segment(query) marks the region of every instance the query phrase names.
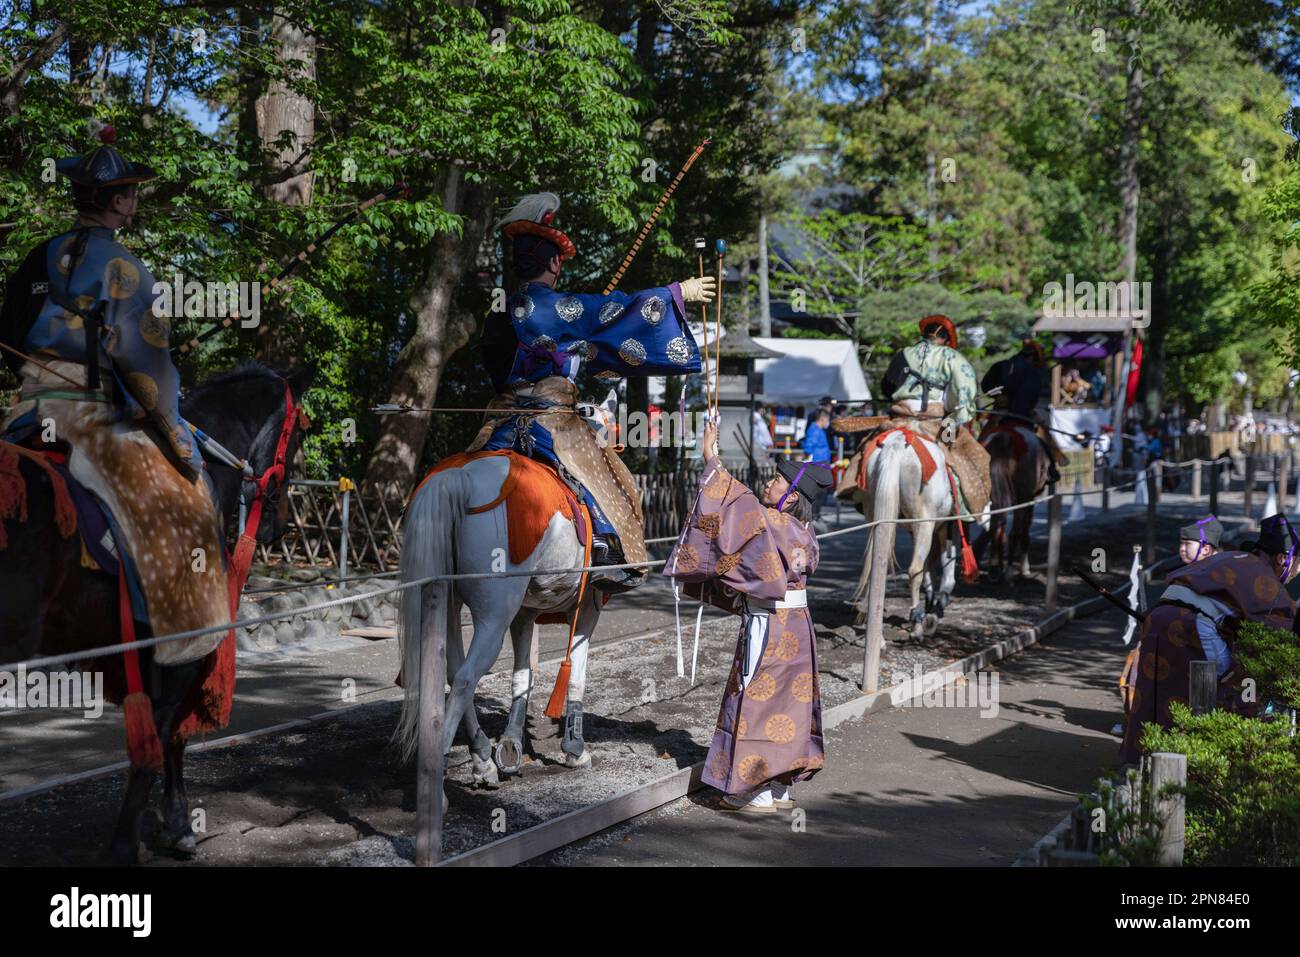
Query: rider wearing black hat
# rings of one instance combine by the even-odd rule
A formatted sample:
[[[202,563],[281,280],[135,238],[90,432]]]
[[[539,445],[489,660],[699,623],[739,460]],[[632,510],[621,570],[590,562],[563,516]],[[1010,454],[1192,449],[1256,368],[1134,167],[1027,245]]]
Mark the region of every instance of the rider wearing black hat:
[[[229,597],[215,503],[194,440],[179,413],[179,378],[170,356],[170,322],[150,270],[116,239],[116,230],[131,223],[138,201],[138,185],[156,175],[150,167],[127,160],[110,144],[113,129],[105,127],[99,148],[55,164],[71,182],[78,220],[70,230],[36,247],[10,279],[0,321],[0,340],[23,354],[17,368],[23,391],[0,430],[8,440],[44,449],[50,422],[72,478],[92,492],[108,511],[123,578],[143,600],[130,603],[138,621],[147,618],[154,635],[194,630],[230,622]],[[179,665],[205,656],[224,639],[223,631],[158,646],[149,652],[157,665]],[[206,557],[201,570],[194,564],[199,553]]]
[[[200,464],[195,445],[179,414],[179,378],[169,354],[170,318],[156,307],[155,280],[148,268],[116,240],[116,230],[132,223],[138,203],[138,185],[157,176],[151,167],[125,159],[112,145],[113,127],[104,127],[99,136],[105,144],[83,155],[58,160],[55,168],[69,179],[79,220],[73,228],[34,248],[8,282],[0,323],[0,341],[64,375],[63,379],[6,351],[6,360],[31,394],[52,388],[67,392],[68,379],[85,382],[84,402],[107,398],[127,419],[148,421],[153,436],[177,470],[191,481],[197,476]]]

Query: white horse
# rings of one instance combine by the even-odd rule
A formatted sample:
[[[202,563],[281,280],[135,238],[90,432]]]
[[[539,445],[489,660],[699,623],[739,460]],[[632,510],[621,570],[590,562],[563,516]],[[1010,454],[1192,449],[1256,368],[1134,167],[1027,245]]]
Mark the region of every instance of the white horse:
[[[862,574],[852,600],[859,604],[858,622],[867,621],[868,634],[879,634],[882,627],[885,586],[892,565],[897,519],[937,519],[954,514],[953,496],[946,469],[946,460],[941,446],[916,433],[936,465],[930,480],[922,482],[922,463],[901,431],[893,431],[873,450],[866,463],[867,484],[862,501],[862,512],[870,521],[885,522],[869,530]],[[951,522],[923,521],[908,524],[913,536],[913,550],[908,572],[911,600],[909,619],[914,639],[933,634],[954,590],[958,550]],[[925,605],[920,604],[922,587],[925,593]]]
[[[505,505],[472,515],[469,509],[495,501],[508,474],[509,460],[504,456],[487,456],[431,475],[415,493],[405,513],[400,569],[402,582],[443,574],[484,573],[497,576],[455,580],[451,592],[453,629],[447,640],[448,673],[451,690],[446,709],[442,746],[445,753],[451,749],[456,730],[462,724],[469,739],[474,783],[492,787],[499,782],[498,770],[512,774],[522,766],[528,698],[533,686],[530,662],[535,620],[542,612],[571,612],[578,598],[580,575],[562,571],[584,566],[584,550],[573,521],[556,511],[534,551],[519,565],[510,561]],[[572,645],[572,666],[565,709],[562,748],[564,764],[573,768],[588,766],[591,760],[582,735],[582,705],[589,638],[599,618],[602,593],[587,586]],[[399,638],[406,691],[396,738],[405,757],[413,755],[418,737],[417,717],[421,646],[419,627],[423,589],[406,589],[401,602]],[[499,655],[508,627],[513,645],[512,699],[507,726],[495,749],[479,725],[474,705],[475,688]],[[468,653],[463,650],[459,625],[462,602],[470,607],[473,629]],[[521,571],[529,575],[501,575]]]

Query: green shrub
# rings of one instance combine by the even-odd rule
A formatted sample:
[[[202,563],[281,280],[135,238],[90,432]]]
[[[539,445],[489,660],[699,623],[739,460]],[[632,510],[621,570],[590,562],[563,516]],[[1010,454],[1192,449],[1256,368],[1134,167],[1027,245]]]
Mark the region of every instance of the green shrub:
[[[1234,655],[1243,668],[1246,677],[1255,680],[1257,699],[1260,703],[1272,702],[1294,709],[1300,708],[1300,642],[1294,634],[1253,622],[1243,622],[1240,626],[1237,639],[1234,645]]]
[[[1137,770],[1131,768],[1122,774],[1114,772],[1099,780],[1096,794],[1080,795],[1086,821],[1093,822],[1097,809],[1104,810],[1105,829],[1092,835],[1088,847],[1075,847],[1076,850],[1090,850],[1097,854],[1101,866],[1155,866],[1158,861],[1160,830],[1165,822],[1156,814],[1151,799],[1121,801],[1122,792],[1132,795],[1141,793],[1138,783],[1140,776]]]
[[[1145,750],[1184,753],[1187,757],[1185,865],[1294,866],[1300,862],[1300,737],[1291,737],[1289,723],[1248,717],[1219,710],[1195,717],[1185,705],[1172,704],[1173,727],[1167,731],[1148,723],[1143,732],[1142,745]]]

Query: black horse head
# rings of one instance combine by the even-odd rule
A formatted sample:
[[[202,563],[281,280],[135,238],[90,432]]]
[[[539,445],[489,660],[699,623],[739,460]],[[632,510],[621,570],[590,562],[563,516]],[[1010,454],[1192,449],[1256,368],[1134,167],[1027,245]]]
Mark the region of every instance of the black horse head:
[[[225,528],[238,519],[241,493],[250,506],[258,491],[258,480],[266,475],[262,516],[255,536],[259,543],[269,544],[282,536],[288,524],[288,504],[284,486],[298,456],[303,433],[309,424],[305,416],[287,408],[286,386],[296,408],[315,375],[313,366],[280,372],[258,363],[248,363],[228,372],[217,374],[189,390],[181,403],[181,414],[235,456],[249,462],[254,478],[250,479],[235,468],[208,459]],[[275,462],[277,448],[286,422],[290,431],[283,478],[268,474]]]

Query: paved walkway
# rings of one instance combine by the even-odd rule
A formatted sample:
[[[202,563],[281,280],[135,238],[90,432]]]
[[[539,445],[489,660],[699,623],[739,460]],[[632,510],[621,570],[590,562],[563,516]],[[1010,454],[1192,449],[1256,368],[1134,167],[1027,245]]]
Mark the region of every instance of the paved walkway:
[[[1114,765],[1119,741],[1107,732],[1121,715],[1115,681],[1127,650],[1119,642],[1124,617],[1116,610],[1078,621],[998,666],[998,713],[984,718],[977,709],[907,707],[844,723],[827,734],[827,768],[810,782],[797,786],[796,796],[806,815],[804,831],[795,829],[789,816],[745,817],[717,812],[711,805],[717,793],[707,789],[556,853],[544,862],[574,866],[621,864],[656,865],[1007,865],[1059,821],[1104,768]]]

